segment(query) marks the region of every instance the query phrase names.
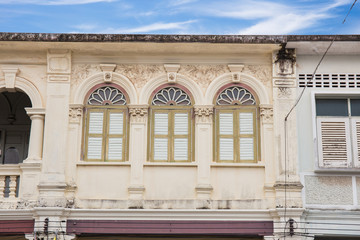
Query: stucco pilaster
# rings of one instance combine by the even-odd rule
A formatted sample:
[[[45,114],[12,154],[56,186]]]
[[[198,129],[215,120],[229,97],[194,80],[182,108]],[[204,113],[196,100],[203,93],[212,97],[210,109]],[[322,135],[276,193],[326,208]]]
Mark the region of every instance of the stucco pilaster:
[[[194,105],[195,121],[195,142],[196,146],[195,159],[198,164],[198,173],[196,190],[197,194],[197,198],[200,200],[209,200],[213,189],[211,185],[211,169],[210,165],[212,161],[213,152],[212,149],[212,133],[213,105]],[[206,207],[205,205],[200,207]]]
[[[260,104],[260,123],[261,127],[260,136],[262,144],[261,147],[261,160],[265,165],[265,186],[264,184],[265,197],[268,203],[268,207],[271,208],[275,207],[275,190],[273,186],[276,180],[275,169],[275,159],[272,157],[274,153],[274,141],[273,143],[274,128],[273,105],[269,104]]]
[[[44,136],[44,146],[42,172],[41,180],[39,185],[40,197],[40,203],[47,206],[65,206],[66,202],[64,194],[66,186],[65,175],[66,163],[68,147],[69,109],[70,84],[71,62],[71,54],[70,50],[62,49],[57,49],[53,50],[48,50],[47,59],[47,71],[48,75],[47,90],[46,113]]]
[[[145,190],[144,186],[143,171],[143,166],[146,161],[147,152],[147,131],[148,105],[144,104],[145,105],[128,105],[129,109],[130,121],[130,130],[129,132],[131,137],[129,140],[129,160],[131,165],[130,182],[128,189],[130,201],[128,203],[135,206],[128,206],[130,207],[140,207],[138,206],[143,198],[143,194]]]
[[[288,206],[295,207],[302,207],[301,196],[301,190],[302,186],[298,174],[298,157],[297,142],[296,119],[296,115],[295,111],[290,112],[295,103],[297,97],[296,84],[295,53],[293,49],[287,49],[283,48],[273,54],[273,85],[274,107],[273,114],[274,118],[275,152],[275,159],[277,159],[276,169],[277,175],[277,180],[275,185],[276,195],[276,205],[279,207],[284,207]],[[291,190],[291,194],[286,194]]]

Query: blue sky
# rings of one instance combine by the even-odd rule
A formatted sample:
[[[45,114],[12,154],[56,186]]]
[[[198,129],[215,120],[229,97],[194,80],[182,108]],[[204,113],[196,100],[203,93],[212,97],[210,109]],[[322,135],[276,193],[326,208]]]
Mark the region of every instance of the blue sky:
[[[73,33],[145,34],[360,34],[360,1],[356,3],[345,24],[341,24],[354,0],[299,0],[295,1],[287,0],[157,0],[0,0],[0,32],[7,32]]]

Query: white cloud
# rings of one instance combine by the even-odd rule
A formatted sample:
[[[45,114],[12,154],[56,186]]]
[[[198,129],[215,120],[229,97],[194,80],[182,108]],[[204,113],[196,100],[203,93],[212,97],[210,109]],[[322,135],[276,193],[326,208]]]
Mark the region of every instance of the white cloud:
[[[80,31],[86,32],[87,31],[91,31],[99,27],[97,26],[99,25],[93,24],[82,24],[74,26],[74,28],[79,30]]]
[[[295,32],[302,29],[305,29],[311,26],[318,20],[325,17],[325,15],[314,14],[302,15],[298,15],[290,13],[288,14],[281,15],[274,17],[270,18],[260,22],[250,27],[241,30],[238,34],[250,35],[255,34],[287,34]]]
[[[287,12],[290,10],[288,6],[272,2],[268,2],[262,1],[263,2],[247,1],[232,1],[227,4],[217,4],[219,3],[210,4],[209,7],[205,7],[203,11],[209,15],[211,15],[219,17],[223,17],[239,19],[257,19],[275,16],[282,13]]]
[[[295,33],[300,30],[306,29],[311,27],[318,23],[321,20],[326,19],[331,17],[329,11],[333,10],[334,8],[348,4],[350,0],[337,0],[329,4],[321,6],[322,5],[313,5],[312,8],[308,6],[306,8],[296,7],[295,6],[291,7],[288,6],[284,7],[280,7],[276,14],[272,15],[271,14],[253,25],[239,31],[238,34],[288,34]],[[262,17],[266,16],[264,13]]]
[[[178,6],[190,3],[196,2],[198,0],[172,0],[169,5],[172,6]]]
[[[26,4],[45,5],[75,5],[86,4],[102,2],[113,2],[117,0],[0,0],[0,4]]]
[[[139,27],[132,28],[126,29],[119,29],[109,28],[103,31],[100,32],[104,33],[122,33],[126,34],[126,33],[130,34],[135,33],[145,33],[157,31],[166,30],[183,30],[187,28],[189,24],[196,22],[196,20],[188,20],[190,21],[178,22],[167,23],[159,22]]]

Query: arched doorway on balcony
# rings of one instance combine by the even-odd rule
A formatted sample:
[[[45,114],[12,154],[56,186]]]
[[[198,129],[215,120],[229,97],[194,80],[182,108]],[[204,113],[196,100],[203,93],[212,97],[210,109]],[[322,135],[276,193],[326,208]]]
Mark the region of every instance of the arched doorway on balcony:
[[[5,91],[0,93],[0,164],[15,164],[22,163],[24,159],[26,159],[28,154],[29,138],[30,135],[31,121],[25,110],[26,107],[30,107],[32,106],[30,98],[24,93],[19,91],[13,92],[9,92]]]

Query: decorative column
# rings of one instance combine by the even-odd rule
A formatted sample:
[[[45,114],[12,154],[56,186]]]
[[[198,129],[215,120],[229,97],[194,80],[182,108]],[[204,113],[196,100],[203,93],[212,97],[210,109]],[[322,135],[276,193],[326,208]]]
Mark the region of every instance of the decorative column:
[[[275,207],[275,193],[274,184],[276,180],[275,167],[274,152],[274,146],[273,139],[274,135],[273,107],[271,104],[260,104],[260,122],[261,128],[260,126],[261,131],[260,132],[262,141],[261,149],[262,163],[265,164],[265,186],[264,184],[265,197],[267,200],[268,208],[270,209]]]
[[[64,49],[49,49],[47,56],[47,74],[48,72],[46,107],[46,113],[44,135],[44,144],[41,181],[38,187],[40,195],[39,200],[41,205],[62,207],[66,205],[65,192],[66,185],[65,178],[65,173],[67,157],[68,147],[69,117],[70,80],[71,68],[71,51]]]
[[[296,60],[294,49],[286,49],[284,44],[281,49],[273,54],[273,78],[274,114],[275,147],[274,147],[276,163],[277,180],[274,186],[276,193],[276,207],[280,210],[284,208],[301,208],[302,204],[301,193],[302,187],[299,176],[297,173],[298,160],[296,114],[296,109],[294,109],[285,122],[285,119],[294,105],[297,98],[296,83],[296,76],[295,72]],[[290,218],[291,214],[285,217]]]
[[[82,142],[82,126],[83,108],[83,104],[70,104],[69,109],[69,123],[68,144],[67,158],[66,167],[66,175],[65,177],[67,185],[66,191],[65,193],[67,202],[67,206],[70,207],[74,205],[75,193],[77,187],[76,184],[76,164],[80,159],[80,155]]]
[[[129,194],[129,208],[141,208],[142,206],[143,195],[145,190],[143,181],[143,166],[146,161],[147,139],[147,127],[148,107],[147,103],[146,105],[128,105],[129,109],[130,121],[130,130],[129,155],[129,159],[131,166],[130,184],[128,188]]]
[[[44,121],[45,109],[41,108],[25,108],[25,109],[31,120],[31,127],[30,134],[29,147],[28,156],[26,160],[24,162],[28,163],[33,162],[38,162],[42,159],[43,139]]]
[[[198,164],[198,173],[196,191],[197,195],[197,199],[199,200],[197,208],[209,208],[209,201],[205,201],[211,199],[211,195],[213,188],[211,185],[211,165],[213,158],[213,153],[212,144],[213,140],[212,133],[212,129],[213,105],[198,105],[194,106],[195,120],[195,147],[196,151],[195,159]]]
[[[43,144],[44,124],[45,108],[25,108],[25,109],[31,120],[31,125],[29,145],[28,156],[20,166],[22,173],[20,180],[20,197],[29,201],[36,201],[38,196],[38,191],[37,187],[40,180],[40,176],[42,161]]]

